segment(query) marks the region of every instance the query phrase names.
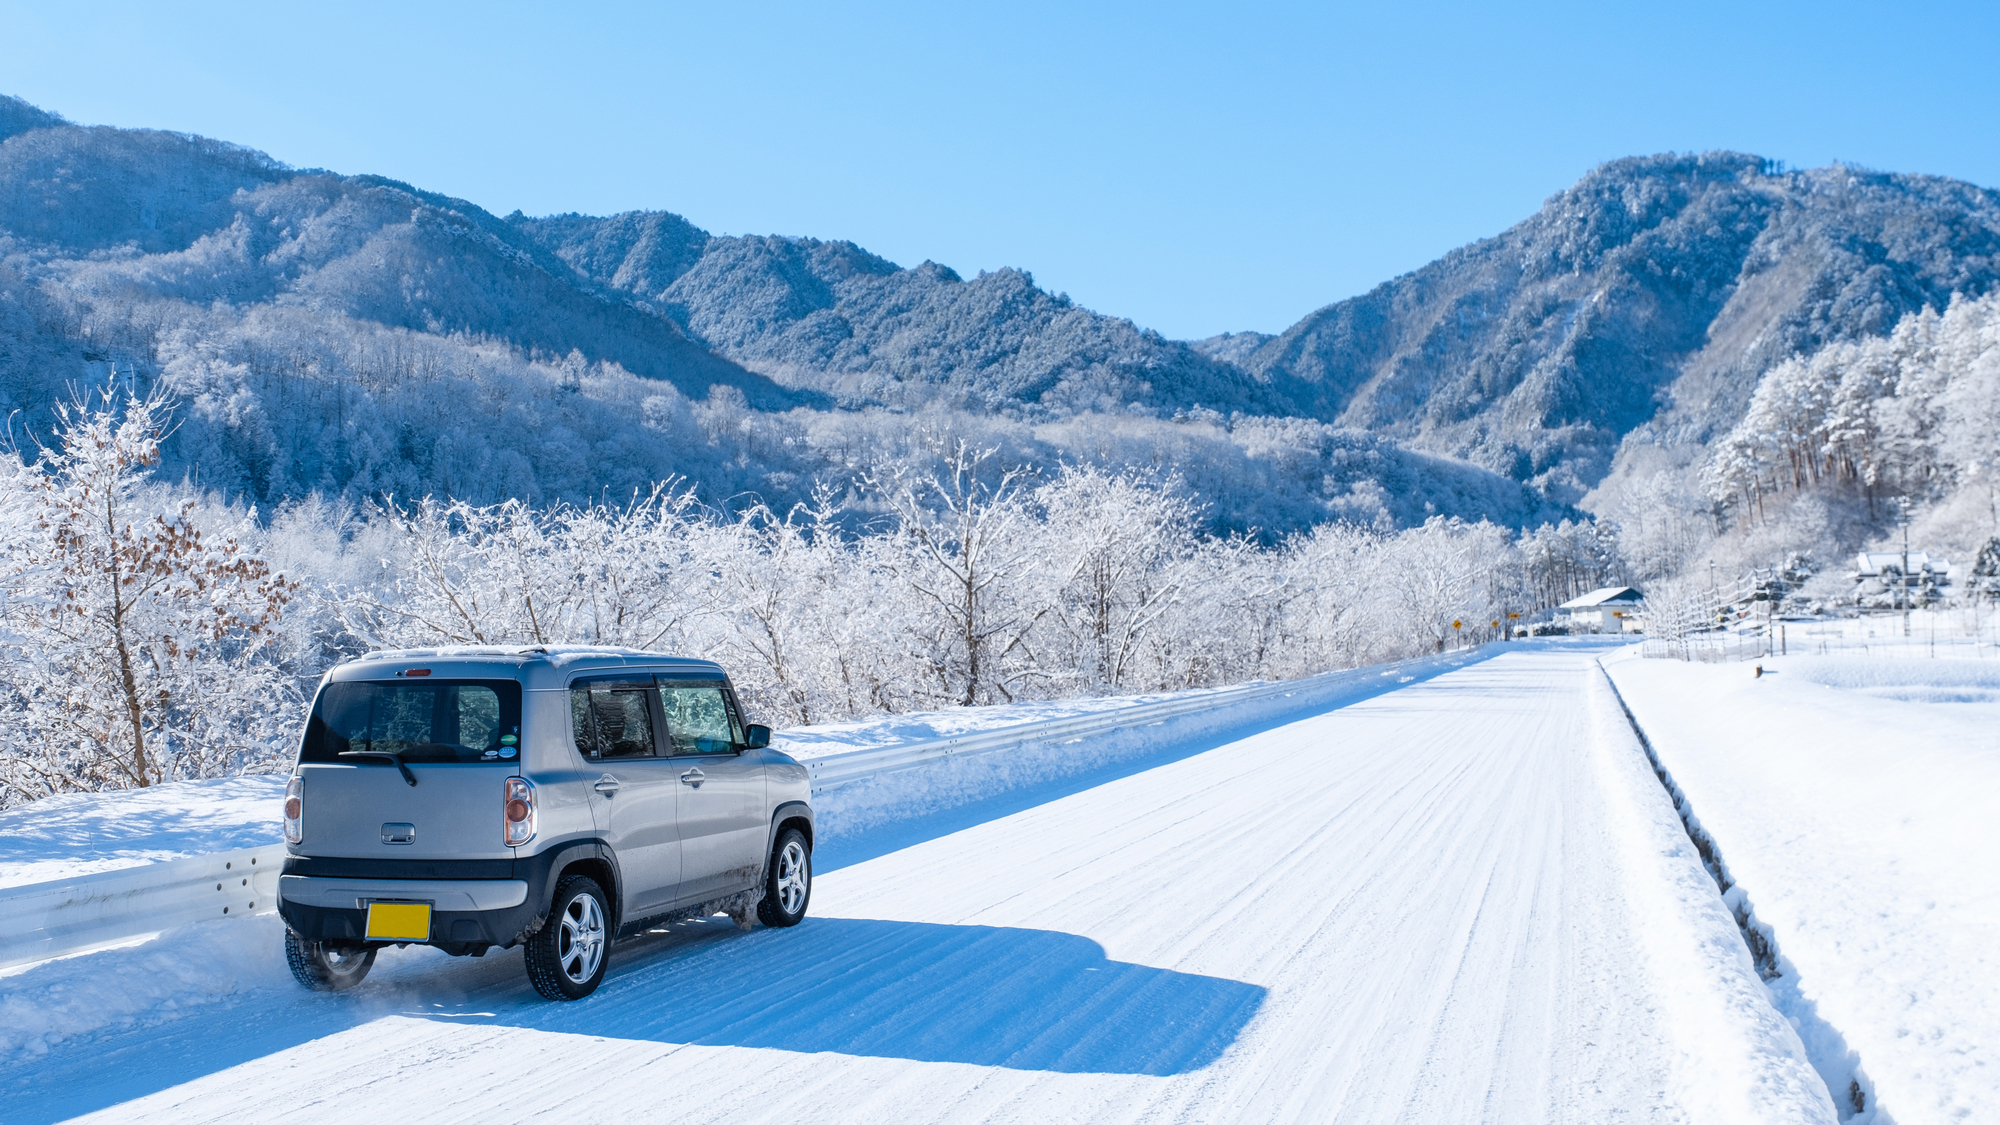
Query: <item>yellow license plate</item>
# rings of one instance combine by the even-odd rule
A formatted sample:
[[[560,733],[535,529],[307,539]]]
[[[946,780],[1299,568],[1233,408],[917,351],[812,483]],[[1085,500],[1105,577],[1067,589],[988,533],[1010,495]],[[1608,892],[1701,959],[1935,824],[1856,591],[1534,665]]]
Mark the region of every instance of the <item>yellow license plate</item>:
[[[366,938],[373,940],[402,940],[429,941],[431,906],[426,903],[371,903],[368,908]]]

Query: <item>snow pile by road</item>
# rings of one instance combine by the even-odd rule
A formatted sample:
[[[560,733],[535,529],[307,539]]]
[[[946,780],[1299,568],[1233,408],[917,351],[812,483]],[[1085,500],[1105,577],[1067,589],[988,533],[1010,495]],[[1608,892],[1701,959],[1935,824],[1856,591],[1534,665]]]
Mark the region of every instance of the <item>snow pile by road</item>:
[[[1822,1024],[1834,1050],[1851,1049],[1886,1112],[1902,1125],[1976,1120],[2000,1104],[2000,705],[1971,697],[2000,687],[2000,662],[1843,656],[1768,658],[1758,679],[1749,664],[1699,665],[1621,655],[1604,661],[1656,752],[1719,847],[1747,908],[1772,931],[1780,954],[1777,998],[1803,1025]]]
[[[1234,689],[1206,689],[1198,691],[1128,696],[1106,696],[903,713],[874,719],[788,728],[774,734],[773,746],[802,761],[860,750],[887,748],[1031,723],[1118,710],[1142,704],[1178,698],[1203,696]]]
[[[1598,776],[1613,798],[1605,803],[1615,845],[1601,858],[1624,869],[1616,880],[1632,918],[1645,920],[1633,928],[1644,952],[1641,964],[1629,967],[1641,980],[1672,983],[1653,997],[1666,1023],[1680,1036],[1676,1095],[1694,1121],[1832,1120],[1836,1112],[1824,1083],[1813,1072],[1797,1028],[1775,1010],[1729,909],[1720,897],[1682,823],[1660,791],[1625,714],[1606,681],[1593,674],[1585,690]]]
[[[147,788],[50,797],[0,813],[0,887],[39,883],[195,855],[237,850],[281,842],[284,776],[268,775],[166,784]]]
[[[59,959],[0,975],[0,1065],[37,1057],[71,1037],[156,1026],[197,1008],[226,1003],[242,995],[290,982],[281,947],[284,924],[273,915],[223,923],[199,923],[163,933],[153,940],[104,953]]]
[[[1122,696],[1100,696],[902,713],[873,719],[787,728],[775,733],[773,745],[801,761],[852,751],[892,747],[1045,721],[1106,712],[1165,701],[1220,696],[1271,681],[1256,681],[1228,687]],[[1299,681],[1301,685],[1386,681],[1391,688],[1440,667],[1454,667],[1491,655],[1493,650],[1470,650],[1382,665],[1369,666]]]

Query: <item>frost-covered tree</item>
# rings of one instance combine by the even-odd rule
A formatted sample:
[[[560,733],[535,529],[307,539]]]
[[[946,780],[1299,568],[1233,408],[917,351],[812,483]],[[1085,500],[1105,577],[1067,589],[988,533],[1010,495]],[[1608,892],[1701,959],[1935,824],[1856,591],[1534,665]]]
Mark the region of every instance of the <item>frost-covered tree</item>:
[[[1004,469],[989,481],[988,467],[997,451],[958,439],[945,442],[936,468],[927,472],[899,462],[879,469],[868,478],[896,519],[895,539],[886,556],[897,585],[929,610],[909,638],[924,656],[926,677],[940,701],[968,705],[1015,699],[1024,686],[1047,676],[1035,659],[1029,632],[1053,606],[1036,595],[1035,577],[1052,563],[1031,534],[1024,468]]]
[[[1968,594],[1989,601],[2000,601],[2000,536],[1987,539],[1980,549],[1971,569]]]
[[[1902,318],[1887,335],[1832,345],[1776,365],[1764,375],[1742,420],[1712,447],[1701,477],[1711,499],[1732,509],[1744,525],[1766,519],[1765,499],[1778,494],[1822,487],[1854,488],[1877,513],[1886,498],[1936,501],[1967,484],[1987,491],[1989,512],[2000,512],[1991,466],[2000,439],[2000,294],[1978,299],[1955,298],[1942,314],[1928,308]]]
[[[1143,673],[1140,666],[1158,628],[1189,591],[1198,536],[1198,509],[1172,482],[1158,487],[1130,473],[1114,474],[1093,467],[1065,466],[1054,479],[1036,490],[1033,500],[1044,516],[1037,533],[1049,556],[1051,641],[1041,646],[1041,655],[1084,690],[1122,690]]]
[[[728,645],[750,659],[741,681],[755,702],[784,723],[809,723],[894,707],[901,700],[892,648],[881,643],[897,628],[896,603],[887,596],[888,569],[879,556],[879,540],[846,541],[840,529],[840,512],[830,491],[822,490],[810,506],[800,505],[782,518],[761,504],[745,511],[717,540],[728,548],[713,555],[727,609],[718,615]]]
[[[246,513],[234,534],[215,535],[199,526],[196,499],[156,488],[149,478],[166,424],[167,404],[161,395],[121,397],[113,386],[59,408],[54,443],[36,464],[11,472],[8,510],[17,520],[4,573],[8,654],[0,710],[7,788],[16,793],[155,784],[173,778],[214,776],[272,760],[294,720],[292,684],[266,653],[298,585],[276,573],[238,538],[255,530],[255,513]]]

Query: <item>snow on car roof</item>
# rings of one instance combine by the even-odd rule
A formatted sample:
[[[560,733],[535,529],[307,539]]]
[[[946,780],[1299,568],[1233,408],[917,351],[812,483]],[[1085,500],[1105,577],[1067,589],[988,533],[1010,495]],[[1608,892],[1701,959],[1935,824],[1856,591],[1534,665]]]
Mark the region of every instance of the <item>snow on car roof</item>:
[[[356,657],[355,661],[394,661],[441,658],[447,659],[518,660],[544,659],[553,664],[563,665],[589,658],[637,659],[707,664],[713,661],[656,652],[613,646],[460,646],[375,651]]]
[[[614,646],[441,646],[433,648],[386,650],[369,653],[335,667],[329,674],[332,680],[371,679],[391,673],[385,665],[447,661],[463,666],[497,665],[510,670],[493,669],[492,673],[510,677],[520,675],[529,688],[561,687],[568,673],[579,670],[671,666],[698,670],[704,675],[726,675],[719,664],[708,660]],[[556,679],[545,679],[552,672]]]

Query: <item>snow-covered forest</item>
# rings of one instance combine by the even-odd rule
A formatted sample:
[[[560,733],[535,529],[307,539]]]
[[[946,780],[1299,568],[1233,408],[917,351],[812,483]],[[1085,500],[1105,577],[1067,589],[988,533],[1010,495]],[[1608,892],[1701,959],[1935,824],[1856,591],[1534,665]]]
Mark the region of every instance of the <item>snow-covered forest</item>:
[[[1942,311],[1928,306],[1902,317],[1883,334],[1829,345],[1775,362],[1761,376],[1742,417],[1683,472],[1662,471],[1630,486],[1608,513],[1618,528],[1619,553],[1636,581],[1645,581],[1654,623],[1714,620],[1717,587],[1751,590],[1795,613],[1852,613],[1861,604],[1902,605],[1904,595],[1870,594],[1854,577],[1854,551],[1920,552],[1935,571],[1907,591],[1918,604],[1990,601],[2000,594],[2000,321],[2000,295],[1954,298]]]
[[[364,507],[313,497],[260,513],[153,475],[177,406],[160,391],[135,397],[114,384],[64,408],[47,447],[6,460],[0,515],[5,591],[0,688],[0,804],[68,790],[123,787],[277,766],[288,751],[316,676],[341,657],[382,646],[599,644],[661,649],[716,659],[729,666],[757,716],[780,726],[915,708],[1179,688],[1310,674],[1490,639],[1507,612],[1530,612],[1613,578],[1618,562],[1596,526],[1566,522],[1525,534],[1439,516],[1402,531],[1332,521],[1270,543],[1207,531],[1207,514],[1177,477],[1070,464],[1043,470],[950,435],[912,438],[910,453],[862,468],[849,490],[782,510],[753,502],[729,509],[707,506],[683,482],[658,483],[614,504],[475,503],[431,496]]]
[[[1929,307],[1901,319],[1889,334],[1831,346],[1778,363],[1760,381],[1746,415],[1712,450],[1702,478],[1709,499],[1746,531],[1776,524],[1811,547],[1815,522],[1829,519],[1829,504],[1860,505],[1862,518],[1876,520],[1906,501],[1923,512],[1919,538],[1967,552],[2000,529],[2000,293],[1976,299],[1957,298],[1941,313]]]

